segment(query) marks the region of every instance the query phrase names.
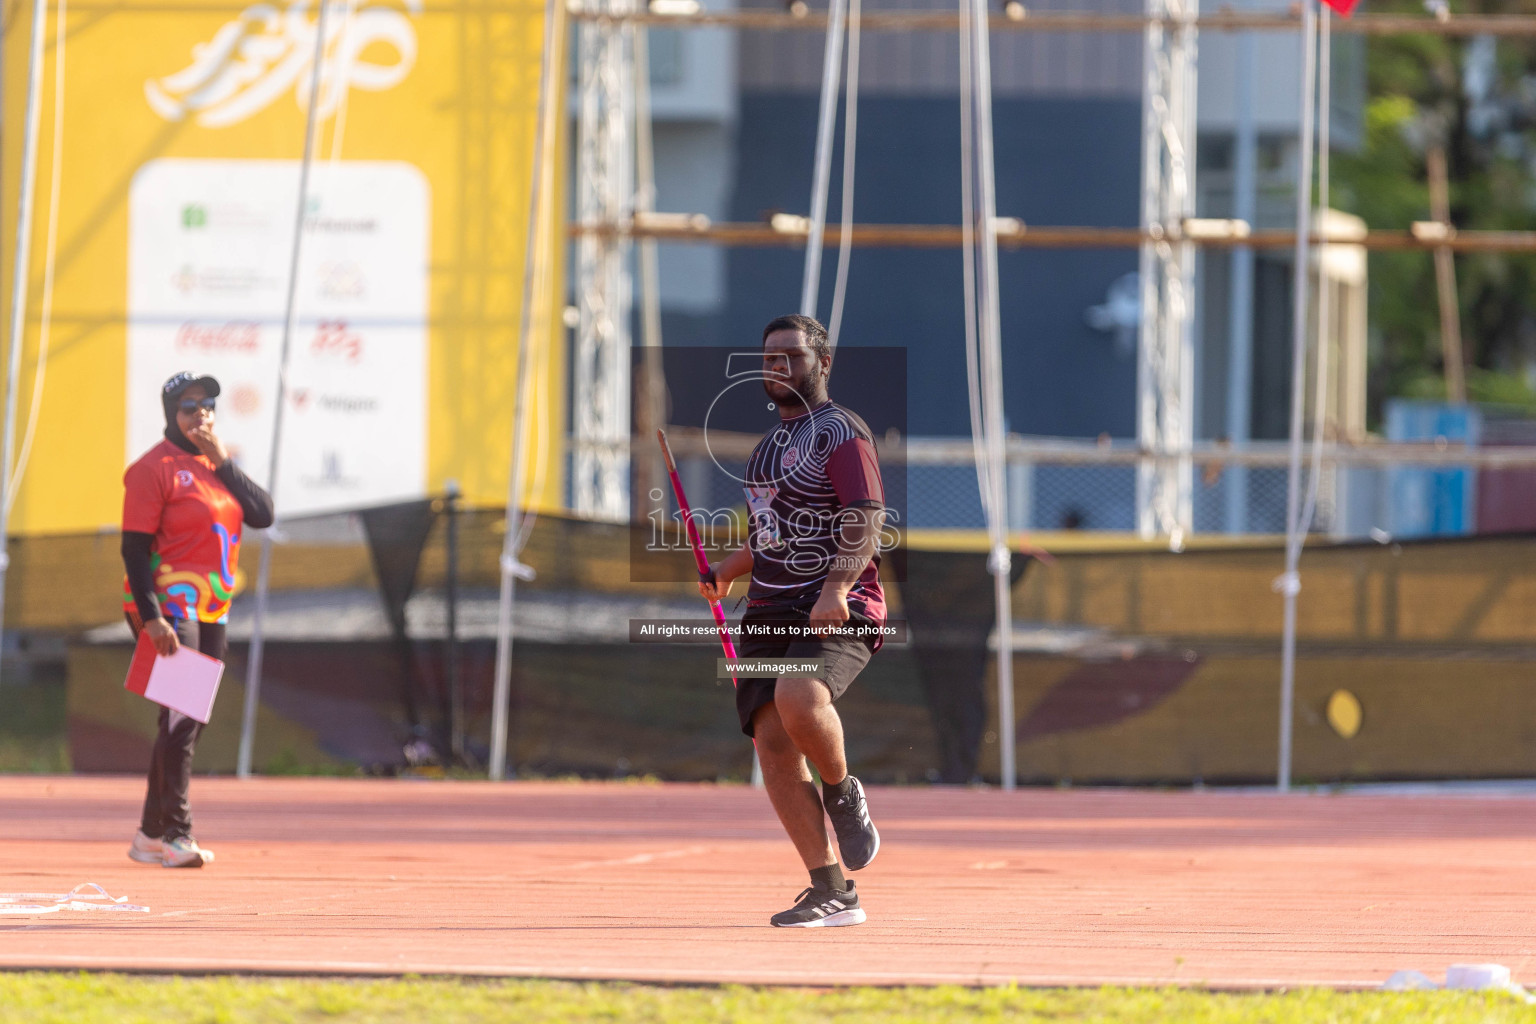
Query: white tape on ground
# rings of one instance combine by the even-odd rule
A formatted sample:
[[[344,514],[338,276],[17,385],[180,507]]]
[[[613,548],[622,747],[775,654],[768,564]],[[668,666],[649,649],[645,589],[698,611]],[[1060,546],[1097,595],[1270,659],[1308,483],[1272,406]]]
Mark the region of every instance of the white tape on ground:
[[[0,915],[23,915],[32,916],[63,911],[100,911],[148,913],[149,907],[126,903],[126,897],[113,897],[96,883],[83,883],[65,894],[42,893],[0,893]]]

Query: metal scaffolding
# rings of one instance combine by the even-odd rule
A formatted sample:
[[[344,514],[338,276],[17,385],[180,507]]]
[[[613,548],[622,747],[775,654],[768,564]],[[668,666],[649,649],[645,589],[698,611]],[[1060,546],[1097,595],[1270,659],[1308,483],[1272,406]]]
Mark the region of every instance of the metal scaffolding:
[[[1247,223],[1199,221],[1195,216],[1195,133],[1198,32],[1293,31],[1304,22],[1296,11],[1242,12],[1227,10],[1201,16],[1197,0],[1149,0],[1141,15],[1048,11],[992,15],[987,28],[999,32],[1142,31],[1145,39],[1142,202],[1140,229],[1026,226],[1006,216],[996,223],[1001,248],[1137,246],[1141,249],[1141,308],[1137,400],[1137,528],[1142,537],[1165,537],[1176,550],[1191,533],[1193,485],[1194,265],[1197,247],[1291,248],[1294,231],[1250,232]],[[712,224],[700,214],[635,216],[634,153],[635,106],[623,84],[632,81],[633,32],[651,26],[826,31],[832,13],[761,9],[710,11],[684,0],[582,0],[568,9],[581,26],[577,219],[568,232],[579,241],[575,288],[580,315],[574,362],[573,505],[582,514],[617,520],[628,514],[629,341],[632,289],[629,248],[635,238],[742,246],[801,246],[807,242],[806,218],[785,216],[783,224]],[[1485,33],[1521,37],[1536,36],[1536,17],[1364,15],[1339,24],[1339,30],[1369,35],[1411,33],[1456,37]],[[1375,231],[1345,240],[1371,249],[1417,250],[1441,244],[1460,252],[1536,252],[1536,232],[1426,232],[1417,224],[1412,231]],[[850,225],[853,246],[957,247],[963,242],[959,225]],[[849,20],[870,31],[955,31],[963,23],[958,13],[937,11],[864,11]],[[842,244],[842,229],[828,225],[820,244]]]
[[[578,139],[577,223],[587,229],[578,233],[575,290],[579,317],[574,355],[572,504],[583,515],[616,521],[629,515],[629,462],[625,445],[630,426],[630,320],[633,292],[630,252],[635,232],[635,107],[633,96],[634,31],[648,18],[629,0],[594,0],[580,8],[580,119]],[[1192,465],[1187,458],[1172,461],[1162,456],[1187,450],[1193,438],[1193,284],[1195,248],[1185,227],[1194,214],[1194,150],[1197,0],[1149,0],[1142,28],[1145,34],[1143,171],[1140,233],[1142,308],[1137,406],[1138,442],[1149,455],[1138,467],[1138,528],[1143,537],[1166,536],[1175,550],[1192,529]],[[816,266],[821,239],[813,237],[807,267]]]
[[[630,351],[633,292],[630,237],[623,233],[582,236],[577,247],[575,289],[578,316],[573,363],[572,505],[578,514],[618,522],[629,518]],[[634,0],[596,0],[591,8],[612,17],[582,22],[579,39],[579,119],[577,153],[577,212],[581,222],[632,224],[635,204],[634,99],[634,25],[625,17],[634,13]]]
[[[1137,383],[1137,436],[1140,448],[1155,457],[1188,451],[1193,438],[1194,352],[1193,309],[1195,249],[1182,227],[1194,214],[1197,29],[1186,20],[1195,17],[1198,0],[1147,0],[1148,23],[1145,32],[1143,107],[1144,120],[1141,225],[1146,237],[1140,248],[1141,313]],[[1136,499],[1138,533],[1144,538],[1166,536],[1172,549],[1180,550],[1193,525],[1193,468],[1189,458],[1148,458],[1138,464]]]

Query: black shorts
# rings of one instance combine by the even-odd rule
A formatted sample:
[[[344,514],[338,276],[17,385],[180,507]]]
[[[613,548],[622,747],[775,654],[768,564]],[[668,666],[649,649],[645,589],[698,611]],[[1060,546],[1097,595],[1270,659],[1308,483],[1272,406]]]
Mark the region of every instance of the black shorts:
[[[874,649],[872,640],[807,638],[801,639],[750,637],[744,636],[738,651],[739,658],[778,658],[821,659],[824,671],[818,676],[830,691],[833,700],[839,699],[870,660]],[[758,709],[773,701],[777,679],[770,677],[746,677],[737,680],[736,701],[742,732],[753,737],[753,716]],[[809,615],[792,611],[748,610],[742,624],[782,622],[808,623]],[[849,621],[851,625],[871,621],[854,612]]]

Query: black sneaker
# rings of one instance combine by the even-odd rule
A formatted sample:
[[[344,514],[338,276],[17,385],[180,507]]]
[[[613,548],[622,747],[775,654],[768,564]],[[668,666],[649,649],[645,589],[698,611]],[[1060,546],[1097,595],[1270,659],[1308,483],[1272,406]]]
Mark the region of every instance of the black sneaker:
[[[849,880],[846,890],[808,888],[801,893],[795,906],[771,917],[773,927],[794,928],[838,927],[857,925],[866,922],[865,912],[860,908],[855,883]]]
[[[827,800],[824,795],[824,806],[835,830],[843,866],[849,870],[859,870],[871,863],[877,854],[880,846],[879,834],[869,816],[865,794],[861,782],[851,775],[847,777],[851,784],[842,798]]]

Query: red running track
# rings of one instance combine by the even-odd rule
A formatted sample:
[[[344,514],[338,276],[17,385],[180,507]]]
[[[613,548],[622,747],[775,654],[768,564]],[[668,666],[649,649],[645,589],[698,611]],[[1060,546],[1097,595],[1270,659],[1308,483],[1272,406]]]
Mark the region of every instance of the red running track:
[[[1330,796],[1082,790],[1002,792],[946,788],[871,789],[871,810],[885,841],[877,862],[857,876],[869,924],[836,930],[775,930],[766,919],[794,900],[804,876],[763,795],[741,786],[393,781],[196,779],[193,788],[198,836],[219,855],[206,870],[175,871],[131,863],[124,854],[135,825],[142,783],[128,778],[0,777],[0,891],[65,891],[84,881],[151,907],[150,915],[62,913],[31,919],[0,917],[0,967],[363,974],[428,973],[783,984],[1153,984],[1373,986],[1399,968],[1441,973],[1452,962],[1500,962],[1530,981],[1536,928],[1530,913],[1536,833],[1536,800],[1528,796]]]

